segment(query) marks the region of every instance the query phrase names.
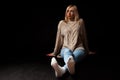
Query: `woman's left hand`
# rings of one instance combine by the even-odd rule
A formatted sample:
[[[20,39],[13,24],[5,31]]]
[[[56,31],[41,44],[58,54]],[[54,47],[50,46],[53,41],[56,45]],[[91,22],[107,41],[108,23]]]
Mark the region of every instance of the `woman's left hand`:
[[[89,54],[96,54],[96,52],[89,51]]]

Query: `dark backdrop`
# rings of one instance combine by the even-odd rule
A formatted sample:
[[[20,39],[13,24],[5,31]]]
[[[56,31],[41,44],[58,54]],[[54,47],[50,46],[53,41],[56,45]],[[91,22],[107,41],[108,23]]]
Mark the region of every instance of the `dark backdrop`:
[[[1,38],[1,40],[5,40],[5,42],[0,42],[4,44],[1,49],[0,60],[0,80],[38,80],[55,80],[54,77],[55,79],[54,71],[50,65],[50,58],[45,55],[52,52],[53,52],[55,44],[56,35],[58,22],[62,19],[64,19],[65,10],[66,8],[69,4],[73,4],[77,5],[79,12],[80,16],[84,19],[85,23],[85,27],[87,32],[88,41],[90,50],[92,51],[96,51],[96,52],[95,56],[88,56],[83,62],[80,67],[78,73],[80,70],[80,77],[84,79],[84,80],[88,80],[88,78],[94,80],[110,80],[112,79],[113,71],[113,65],[117,70],[116,62],[118,65],[119,58],[120,57],[115,54],[119,54],[119,52],[115,53],[117,46],[113,46],[117,41],[115,38],[116,33],[113,36],[113,32],[118,32],[116,31],[118,30],[112,30],[116,27],[115,25],[117,20],[113,19],[114,17],[118,18],[114,9],[117,9],[115,5],[107,3],[102,0],[98,1],[98,0],[47,0],[41,1],[43,0],[39,0],[39,2],[30,1],[26,2],[18,1],[20,2],[13,2],[13,4],[9,3],[8,8],[11,10],[3,9],[8,12],[4,12],[6,16],[0,15],[3,16],[5,20],[9,21],[9,23],[5,22],[8,26],[4,25],[5,31],[0,35],[7,34],[4,38]],[[5,50],[2,51],[2,50],[5,46]],[[8,24],[12,22],[12,25]],[[12,18],[7,18],[5,17],[10,17]],[[113,24],[112,26],[113,22],[115,22],[114,25]],[[7,31],[6,29],[11,29]],[[12,37],[13,35],[15,39]],[[3,29],[0,30],[3,31]],[[7,36],[10,35],[10,37]],[[115,50],[112,49],[115,48]],[[9,6],[14,6],[12,7]],[[15,46],[14,44],[15,41]],[[117,44],[119,47],[118,43]]]
[[[106,10],[105,5],[101,2],[90,1],[84,0],[69,1],[65,0],[63,1],[59,0],[61,1],[47,2],[42,2],[35,5],[31,5],[34,7],[30,8],[29,6],[28,7],[24,7],[20,9],[19,10],[19,15],[17,15],[18,18],[20,22],[19,23],[17,26],[16,34],[16,51],[14,55],[14,53],[9,54],[8,59],[21,59],[19,60],[30,59],[32,60],[37,59],[45,59],[46,55],[45,57],[46,54],[51,52],[54,50],[56,35],[58,22],[62,19],[64,19],[65,10],[66,8],[69,4],[73,4],[77,5],[79,11],[80,17],[82,17],[84,19],[86,28],[89,46],[90,50],[92,51],[96,51],[98,56],[104,56],[108,54],[104,52],[103,53],[105,46],[104,41],[105,43],[104,30],[105,24],[104,24],[106,17],[105,18],[105,13],[104,11]],[[25,4],[28,5],[30,5],[29,4]],[[100,4],[101,3],[103,4]],[[100,6],[101,5],[103,6]]]

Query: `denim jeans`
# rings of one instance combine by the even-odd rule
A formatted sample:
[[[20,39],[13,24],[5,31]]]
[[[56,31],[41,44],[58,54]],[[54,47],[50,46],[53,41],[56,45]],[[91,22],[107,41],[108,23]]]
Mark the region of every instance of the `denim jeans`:
[[[81,60],[85,57],[85,50],[80,49],[76,49],[73,51],[69,50],[71,49],[66,48],[62,48],[60,54],[62,57],[65,63],[65,65],[63,66],[67,67],[66,63],[67,63],[70,56],[74,56],[73,57],[75,61],[75,63],[79,62]]]

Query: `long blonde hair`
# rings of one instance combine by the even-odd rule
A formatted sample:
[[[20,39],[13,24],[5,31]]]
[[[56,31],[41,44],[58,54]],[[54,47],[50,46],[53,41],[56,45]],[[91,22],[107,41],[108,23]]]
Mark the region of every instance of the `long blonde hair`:
[[[72,7],[73,7],[75,12],[75,16],[74,20],[77,21],[79,20],[79,15],[78,10],[76,5],[70,5],[66,8],[65,15],[65,22],[68,22],[67,13],[68,10]]]

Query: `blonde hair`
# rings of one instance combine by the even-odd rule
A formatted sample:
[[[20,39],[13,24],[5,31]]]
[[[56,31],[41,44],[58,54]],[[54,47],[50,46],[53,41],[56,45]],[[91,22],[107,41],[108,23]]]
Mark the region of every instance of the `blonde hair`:
[[[73,7],[75,12],[75,16],[74,20],[77,21],[79,20],[79,15],[78,10],[76,5],[70,5],[66,8],[65,15],[65,22],[68,22],[67,13],[68,10],[72,7]]]

